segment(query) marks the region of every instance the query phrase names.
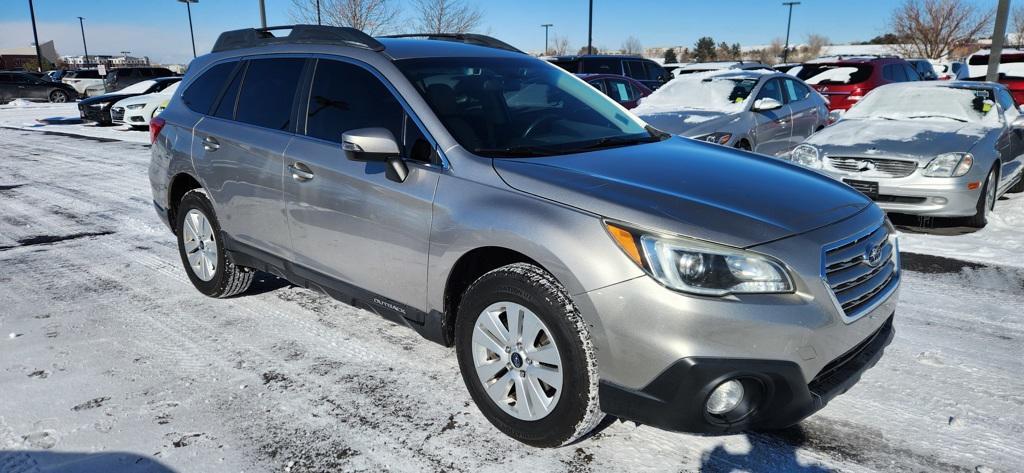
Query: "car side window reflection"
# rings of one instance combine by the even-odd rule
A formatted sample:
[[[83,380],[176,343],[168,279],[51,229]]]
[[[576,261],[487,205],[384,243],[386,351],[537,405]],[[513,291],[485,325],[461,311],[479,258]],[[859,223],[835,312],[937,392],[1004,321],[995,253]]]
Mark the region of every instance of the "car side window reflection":
[[[772,79],[764,84],[758,95],[757,99],[771,98],[776,100],[780,103],[785,103],[782,90],[778,79]]]

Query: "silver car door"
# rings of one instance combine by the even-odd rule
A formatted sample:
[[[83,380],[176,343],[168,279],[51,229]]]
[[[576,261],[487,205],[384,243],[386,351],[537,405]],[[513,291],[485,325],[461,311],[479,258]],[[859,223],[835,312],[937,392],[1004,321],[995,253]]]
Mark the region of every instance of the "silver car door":
[[[784,104],[782,107],[774,110],[753,111],[756,122],[754,133],[755,142],[753,151],[763,154],[772,156],[780,154],[788,147],[792,128],[789,107]],[[764,98],[771,98],[776,100],[780,103],[785,104],[781,81],[775,77],[763,83],[754,101]]]

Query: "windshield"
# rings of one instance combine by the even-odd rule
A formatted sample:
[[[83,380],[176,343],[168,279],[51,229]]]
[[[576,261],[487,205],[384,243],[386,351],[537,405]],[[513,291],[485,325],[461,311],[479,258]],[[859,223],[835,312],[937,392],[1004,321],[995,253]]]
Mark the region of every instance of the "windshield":
[[[863,82],[870,78],[873,69],[871,65],[861,64],[855,64],[851,65],[845,64],[840,65],[832,64],[804,64],[800,70],[796,72],[796,76],[811,85],[850,85]]]
[[[742,111],[748,98],[760,79],[749,77],[721,77],[725,74],[735,74],[734,70],[709,72],[683,75],[671,81],[642,100],[640,104],[634,111],[637,115],[695,110],[729,113],[736,113]]]
[[[144,93],[148,91],[152,86],[156,84],[156,81],[152,80],[146,80],[124,88],[119,91],[119,93],[126,93],[124,94],[133,93]]]
[[[881,87],[868,94],[864,99],[845,114],[844,119],[924,120],[981,123],[996,125],[1000,122],[991,90],[957,87],[930,87],[898,85]]]
[[[491,157],[514,156],[542,156],[577,152],[609,146],[621,146],[663,139],[661,133],[647,128],[596,89],[559,68],[535,59],[483,58],[425,58],[396,61],[396,65],[418,90],[447,129],[462,146],[475,154]]]

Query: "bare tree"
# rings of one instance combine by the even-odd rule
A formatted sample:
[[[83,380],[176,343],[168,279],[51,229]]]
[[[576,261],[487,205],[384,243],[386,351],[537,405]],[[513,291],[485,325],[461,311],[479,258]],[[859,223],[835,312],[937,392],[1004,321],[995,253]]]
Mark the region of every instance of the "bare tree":
[[[623,42],[621,48],[624,54],[635,55],[643,54],[643,47],[639,39],[631,35]]]
[[[564,36],[560,36],[556,35],[553,38],[551,47],[547,53],[547,54],[552,55],[566,55],[571,49],[571,45],[568,37]]]
[[[464,0],[415,0],[413,3],[419,17],[413,21],[417,24],[420,33],[467,33],[477,28],[483,20],[483,12],[477,7],[469,4]]]
[[[806,45],[801,49],[799,57],[800,62],[802,62],[819,57],[826,46],[830,45],[830,40],[825,36],[817,34],[809,34],[806,39]]]
[[[983,10],[974,4],[961,0],[904,0],[903,4],[896,8],[890,23],[890,31],[900,37],[906,38],[908,44],[897,47],[899,53],[906,56],[939,59],[949,56],[955,49],[973,41],[989,26],[994,14],[994,10]]]
[[[362,30],[371,35],[387,34],[394,31],[399,18],[399,11],[394,5],[394,0],[320,0],[322,23],[329,25],[350,27]],[[291,16],[294,22],[313,24],[317,22],[316,0],[292,0]]]
[[[1019,49],[1024,43],[1024,5],[1019,5],[1013,9],[1012,16],[1012,33],[1015,37],[1013,38],[1013,42]]]

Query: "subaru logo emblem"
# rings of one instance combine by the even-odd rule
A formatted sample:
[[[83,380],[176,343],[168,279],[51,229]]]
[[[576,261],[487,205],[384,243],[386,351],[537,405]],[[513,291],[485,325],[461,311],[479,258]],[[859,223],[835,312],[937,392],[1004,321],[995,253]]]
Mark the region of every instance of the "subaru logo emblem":
[[[882,253],[884,242],[876,246],[869,248],[865,253],[864,257],[868,265],[872,267],[876,267],[880,265],[882,261]]]

